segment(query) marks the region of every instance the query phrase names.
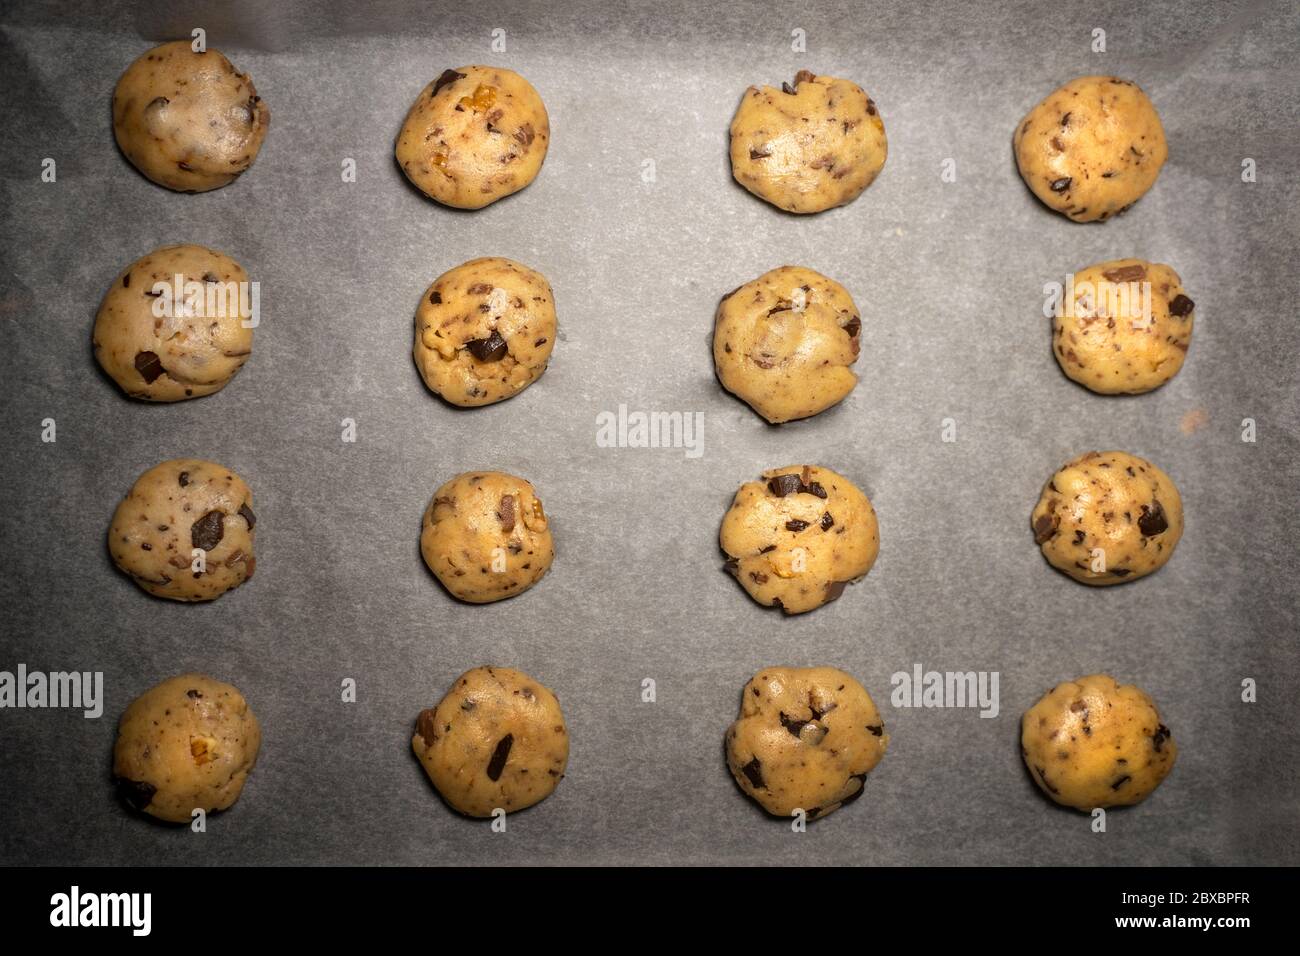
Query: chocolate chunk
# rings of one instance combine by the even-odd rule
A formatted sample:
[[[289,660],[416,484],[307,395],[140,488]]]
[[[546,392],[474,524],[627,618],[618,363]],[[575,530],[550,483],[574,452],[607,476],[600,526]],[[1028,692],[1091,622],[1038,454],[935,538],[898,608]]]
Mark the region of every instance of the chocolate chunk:
[[[801,491],[813,495],[822,499],[827,499],[828,495],[823,486],[818,482],[813,481],[807,484]]]
[[[1035,519],[1034,526],[1035,542],[1040,545],[1052,537],[1056,530],[1059,523],[1059,516],[1052,514],[1044,514]]]
[[[1072,177],[1063,177],[1052,182],[1050,186],[1052,192],[1061,193],[1069,189],[1072,183]]]
[[[1109,569],[1109,573],[1117,577],[1124,577],[1129,575],[1132,573],[1132,569],[1112,568]]]
[[[780,723],[790,734],[796,738],[800,738],[803,728],[808,724],[812,722],[811,720],[800,720],[791,718],[783,712],[779,712],[779,717]]]
[[[178,482],[181,487],[186,487],[190,482],[189,472],[185,471],[181,471],[178,477]]]
[[[763,780],[759,758],[755,757],[740,769],[753,787],[757,788],[766,789],[766,785]]]
[[[796,91],[789,83],[783,81],[782,86],[782,92],[789,95],[794,95]]]
[[[848,582],[842,581],[833,581],[827,583],[825,587],[826,599],[827,603],[838,599],[842,594]]]
[[[1123,785],[1131,780],[1131,775],[1125,775],[1122,776],[1113,783],[1111,785],[1112,791],[1116,791]]]
[[[493,330],[489,338],[472,340],[466,346],[477,360],[484,362],[497,361],[503,358],[507,352],[506,342],[497,331]]]
[[[202,698],[203,694],[196,689],[189,689],[186,693],[190,699],[197,699]]]
[[[1194,302],[1190,298],[1183,294],[1178,294],[1169,304],[1169,311],[1171,315],[1182,318],[1190,314],[1194,308]]]
[[[220,543],[224,534],[224,514],[220,511],[214,510],[208,512],[202,517],[193,523],[191,530],[192,546],[206,551],[211,551]]]
[[[797,474],[785,474],[773,477],[768,482],[768,487],[771,493],[778,497],[784,497],[790,494],[797,493],[803,489],[803,482]]]
[[[786,530],[797,533],[805,529],[809,526],[809,522],[798,519],[793,519],[786,522],[785,526]]]
[[[829,512],[825,512],[822,516],[819,523],[822,530],[825,531],[830,529],[834,524],[834,520]]]
[[[514,132],[513,136],[520,144],[526,148],[532,143],[535,137],[535,132],[531,124],[525,123]]]
[[[213,272],[209,271],[204,274],[201,280],[206,283],[217,284],[222,280]]]
[[[440,292],[435,290],[430,293],[428,298],[431,305],[441,304],[443,300]]]
[[[424,739],[427,745],[433,743],[437,738],[436,712],[434,708],[429,708],[421,711],[417,718],[415,729],[416,734]]]
[[[1071,113],[1067,112],[1062,116],[1060,124],[1063,128],[1068,126]]]
[[[810,82],[816,79],[816,75],[810,71],[806,70],[799,70],[794,77],[794,85],[797,87],[801,83],[806,82]]]
[[[1152,737],[1153,747],[1157,753],[1161,752],[1163,744],[1167,740],[1171,739],[1171,732],[1164,724],[1159,724],[1156,732]]]
[[[759,553],[764,554],[769,553],[775,550],[777,546],[774,544],[768,545],[760,549]]]
[[[1134,264],[1103,272],[1103,278],[1110,282],[1115,283],[1138,281],[1146,277],[1146,267],[1141,264]]]
[[[737,558],[729,557],[724,562],[724,569],[734,575],[738,573],[739,564]]]
[[[877,737],[881,737],[883,734],[883,724],[881,725],[867,725],[866,728],[871,734]]]
[[[860,335],[861,322],[860,317],[854,316],[843,328],[846,333],[852,338],[856,338]]]
[[[750,161],[753,161],[770,157],[771,153],[767,151],[751,148],[749,154]]]
[[[150,804],[157,789],[154,785],[140,781],[134,781],[126,778],[118,777],[115,780],[116,790],[119,797],[135,810],[142,811]]]
[[[247,503],[243,503],[238,510],[238,514],[245,519],[250,531],[255,527],[256,519],[254,514]]]
[[[458,72],[452,69],[448,69],[443,72],[435,83],[432,91],[431,96],[435,96],[446,86],[460,79],[464,79],[466,75]]]
[[[486,772],[489,779],[495,782],[500,778],[505,766],[513,744],[513,734],[506,734],[498,743],[495,748]]]
[[[157,354],[151,351],[137,352],[134,361],[135,368],[148,384],[152,384],[165,371]]]
[[[130,272],[124,274],[122,280],[122,284],[124,288],[129,288],[130,284]]]
[[[515,505],[515,499],[513,495],[505,495],[501,498],[499,506],[496,512],[496,516],[501,524],[503,529],[507,533],[512,532],[516,524]]]
[[[1168,521],[1161,505],[1158,501],[1153,501],[1151,506],[1141,505],[1141,514],[1138,519],[1138,526],[1144,538],[1159,535],[1168,529]]]

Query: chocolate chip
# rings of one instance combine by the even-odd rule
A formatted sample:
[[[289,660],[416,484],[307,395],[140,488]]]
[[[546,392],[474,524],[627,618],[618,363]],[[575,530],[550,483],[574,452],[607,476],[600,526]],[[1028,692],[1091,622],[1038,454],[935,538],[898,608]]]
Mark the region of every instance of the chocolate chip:
[[[848,582],[842,581],[833,581],[827,583],[825,588],[826,598],[826,602],[837,600],[842,594]]]
[[[1072,177],[1064,177],[1051,182],[1050,187],[1053,192],[1062,193],[1070,188],[1072,181]]]
[[[1044,514],[1035,519],[1034,525],[1035,543],[1042,544],[1053,536],[1059,523],[1059,517],[1053,514]]]
[[[129,288],[130,284],[130,274],[129,272],[123,275],[122,284],[124,288]]]
[[[790,734],[796,738],[800,738],[803,728],[813,721],[807,720],[799,720],[788,717],[784,712],[780,712],[779,717],[780,723]]]
[[[186,487],[190,482],[189,472],[185,471],[181,471],[178,477],[178,482],[181,487]]]
[[[118,777],[115,780],[116,790],[119,797],[135,810],[143,810],[150,804],[157,789],[154,785],[144,782]]]
[[[757,788],[766,789],[766,785],[763,780],[759,758],[755,757],[740,769],[753,787]]]
[[[883,725],[867,725],[866,728],[871,734],[877,737],[881,737],[883,734]]]
[[[224,514],[220,511],[214,510],[208,512],[202,517],[193,523],[191,530],[192,546],[206,551],[211,551],[220,543],[224,534]]]
[[[135,367],[147,384],[151,384],[165,371],[157,354],[151,351],[143,351],[137,353],[134,360]]]
[[[777,549],[777,545],[772,544],[764,547],[760,549],[759,553],[764,554],[769,553]]]
[[[434,708],[428,708],[420,712],[417,718],[415,729],[416,734],[424,739],[427,745],[433,743],[437,738],[436,712]]]
[[[739,565],[737,559],[733,557],[728,557],[724,562],[724,569],[733,575],[737,574]]]
[[[1153,747],[1157,753],[1161,752],[1163,744],[1167,740],[1171,739],[1171,732],[1164,724],[1159,724],[1156,732],[1152,737]]]
[[[789,95],[794,95],[797,90],[788,83],[783,81],[782,86],[782,92]]]
[[[768,481],[768,487],[771,493],[778,497],[784,497],[790,494],[797,493],[803,489],[803,483],[799,476],[795,474],[776,475]]]
[[[214,273],[209,271],[202,276],[203,282],[215,284],[220,282],[220,278]]]
[[[825,531],[830,529],[834,524],[834,520],[829,512],[825,512],[822,516],[819,523],[822,530]]]
[[[846,333],[852,338],[856,338],[860,335],[861,321],[858,316],[854,316],[843,328]]]
[[[477,360],[484,362],[497,361],[503,358],[507,352],[506,342],[497,331],[493,330],[488,338],[469,341],[466,346]]]
[[[1068,126],[1071,113],[1067,112],[1062,116],[1060,124],[1063,128]]]
[[[505,766],[513,744],[513,734],[506,734],[497,744],[488,765],[486,773],[489,779],[495,782],[500,778]]]
[[[749,154],[750,161],[753,161],[770,157],[771,153],[765,150],[762,150],[751,148]]]
[[[1113,575],[1119,577],[1124,577],[1129,575],[1132,573],[1132,569],[1112,568],[1108,571]]]
[[[515,499],[513,495],[505,495],[501,498],[499,506],[496,512],[496,516],[506,533],[510,533],[514,528],[516,523],[515,508]]]
[[[809,522],[798,519],[793,519],[786,522],[785,526],[786,530],[797,533],[805,529],[809,526]]]
[[[1126,774],[1117,779],[1111,786],[1112,791],[1116,791],[1123,785],[1131,780],[1131,775]]]
[[[533,141],[535,137],[535,132],[531,124],[525,123],[514,132],[513,136],[519,143],[525,147],[529,146]]]
[[[432,91],[431,96],[435,96],[446,86],[460,79],[464,79],[466,75],[458,72],[452,69],[448,69],[443,72],[435,83]]]
[[[1149,537],[1159,535],[1168,529],[1168,521],[1161,505],[1158,501],[1153,501],[1151,506],[1141,505],[1141,514],[1138,519],[1138,525],[1143,537]]]
[[[237,512],[246,522],[250,531],[255,527],[256,521],[255,515],[246,502],[241,504]]]
[[[1169,311],[1171,315],[1182,318],[1190,314],[1194,308],[1194,302],[1190,298],[1183,294],[1178,294],[1169,304]]]
[[[203,694],[196,689],[189,689],[186,693],[190,699],[197,699],[202,698]]]
[[[1103,278],[1112,283],[1128,282],[1142,280],[1146,275],[1146,267],[1141,264],[1132,264],[1103,272]]]

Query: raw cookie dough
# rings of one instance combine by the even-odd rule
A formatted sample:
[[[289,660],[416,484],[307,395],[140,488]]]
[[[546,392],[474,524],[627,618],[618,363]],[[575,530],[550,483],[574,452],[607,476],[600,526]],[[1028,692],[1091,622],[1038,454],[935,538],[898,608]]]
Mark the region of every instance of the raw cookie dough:
[[[415,726],[411,747],[437,790],[452,808],[472,817],[490,817],[497,808],[512,812],[534,805],[551,794],[565,774],[569,749],[568,735],[558,700],[550,690],[520,671],[497,667],[479,667],[462,674],[436,707],[420,711]]]
[[[132,577],[139,586],[154,596],[189,602],[211,600],[249,580],[254,574],[254,517],[251,491],[241,478],[217,463],[195,459],[176,459],[159,464],[141,475],[114,513],[108,536],[110,554],[119,568]],[[196,571],[194,549],[203,549],[203,571]]]
[[[747,88],[730,126],[730,154],[733,176],[749,192],[784,210],[795,213],[815,213],[851,202],[873,182],[886,161],[887,145],[883,122],[874,103],[860,87],[849,81],[800,71],[795,75],[793,85],[783,82],[781,90],[768,86]]]
[[[425,563],[454,597],[470,603],[488,603],[515,596],[534,586],[550,568],[554,552],[551,532],[540,500],[528,480],[498,472],[484,471],[460,473],[438,489],[424,515],[420,543]]]
[[[257,759],[261,738],[259,723],[241,693],[233,686],[193,672],[168,679],[137,697],[120,717],[112,770],[119,796],[134,809],[169,822],[190,823],[193,809],[225,810],[235,803]]]
[[[1155,572],[1171,558],[1183,531],[1183,515],[1180,495],[1169,476],[1147,460],[1119,451],[1091,452],[1066,463],[1047,483],[1030,519],[1036,540],[1049,563],[1083,584],[1102,586],[1123,583]]]
[[[1120,685],[1109,675],[1095,674],[1058,685],[1044,695],[1022,718],[1022,755],[1034,781],[1054,802],[1083,811],[1139,803],[1153,792],[1173,768],[1178,749],[1151,699],[1134,685]]]
[[[476,210],[524,188],[535,179],[545,159],[549,142],[549,119],[540,95],[522,76],[507,69],[489,66],[467,66],[444,71],[439,78],[425,87],[411,107],[396,141],[395,156],[405,175],[420,191],[443,205]]]
[[[762,472],[762,480],[748,482],[740,487],[721,525],[720,546],[728,557],[725,566],[759,604],[779,607],[787,614],[805,613],[839,597],[845,586],[867,574],[878,555],[879,543],[877,519],[869,499],[847,479],[831,470],[809,465],[794,465]]]
[[[426,291],[416,312],[414,359],[428,389],[457,406],[481,406],[511,398],[537,380],[545,370],[556,338],[557,324],[553,294],[547,280],[538,272],[506,258],[476,258],[441,275]]]
[[[242,266],[226,255],[199,245],[165,245],[138,259],[117,276],[104,297],[95,320],[92,338],[94,354],[102,368],[129,396],[150,401],[169,402],[208,395],[220,390],[231,380],[251,354],[253,335],[249,278]],[[165,293],[154,287],[160,283],[169,289]],[[180,298],[175,294],[179,275]]]
[[[1059,88],[1032,109],[1017,128],[1013,143],[1019,171],[1029,188],[1045,205],[1077,222],[1105,220],[1128,209],[1152,187],[1167,156],[1167,146],[1161,122],[1152,103],[1135,83],[1110,76],[1082,76]]]
[[[868,692],[849,674],[831,667],[799,668],[771,667],[758,672],[744,688],[739,717],[727,731],[725,741],[728,766],[739,787],[772,815],[789,817],[796,808],[804,810],[811,822],[862,796],[866,775],[882,760],[889,742],[882,720]]]
[[[1054,320],[1053,351],[1065,375],[1095,392],[1106,394],[1135,394],[1151,391],[1171,379],[1181,368],[1190,343],[1194,319],[1194,301],[1185,294],[1178,274],[1169,266],[1136,259],[1120,259],[1090,266],[1074,274],[1074,296],[1067,295]]]
[[[785,265],[768,272],[725,296],[717,308],[713,349],[715,366],[720,382],[772,424],[813,416],[843,400],[853,389],[858,379],[850,367],[858,357],[861,320],[851,296],[840,284],[810,269]]]
[[[118,81],[113,98],[114,134],[122,153],[147,178],[172,190],[201,193],[227,185],[253,164],[269,126],[269,112],[248,75],[239,73],[222,54],[210,48],[204,53],[193,52],[189,39],[162,44],[144,53],[129,66]]]

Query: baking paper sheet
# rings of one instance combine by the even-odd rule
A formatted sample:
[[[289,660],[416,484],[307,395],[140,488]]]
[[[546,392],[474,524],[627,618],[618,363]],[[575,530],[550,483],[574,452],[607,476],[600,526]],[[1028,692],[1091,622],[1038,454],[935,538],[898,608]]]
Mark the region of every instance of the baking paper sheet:
[[[1290,3],[755,3],[107,3],[6,5],[0,31],[4,401],[0,667],[104,672],[104,717],[67,710],[0,710],[0,861],[45,864],[1294,864],[1300,860],[1296,741],[1297,216],[1298,9]],[[94,311],[116,272],[157,245],[196,242],[231,253],[262,286],[262,321],[246,368],[217,396],[163,407],[128,401],[96,367],[89,344]],[[721,742],[748,677],[767,664],[841,666],[862,681],[882,707],[892,745],[858,803],[796,834],[743,797],[725,769]],[[572,733],[570,772],[555,794],[496,833],[445,808],[409,751],[411,722],[464,670],[486,662],[521,668],[557,691]],[[842,406],[808,421],[772,428],[716,384],[708,341],[717,299],[741,283],[786,262],[808,265],[844,283],[863,312],[860,384]],[[254,80],[273,117],[256,166],[231,186],[202,196],[170,193],[139,176],[114,147],[109,104],[116,77],[142,51],[197,27]],[[756,606],[722,569],[716,530],[736,488],[768,467],[807,461],[838,469],[868,492],[880,516],[882,551],[873,572],[835,604],[793,620]],[[116,804],[108,772],[117,715],[158,680],[193,668],[239,685],[264,726],[262,755],[239,803],[200,834],[152,824]],[[800,68],[857,80],[879,105],[890,141],[884,173],[855,204],[810,218],[782,214],[731,181],[726,152],[728,122],[747,85],[786,81]],[[482,254],[512,257],[543,271],[554,287],[562,330],[548,373],[517,399],[475,411],[454,410],[426,391],[409,356],[419,295],[443,270]],[[441,208],[406,184],[391,144],[413,97],[445,67],[502,63],[529,78],[549,107],[554,139],[542,174],[526,191],[473,214]],[[187,606],[150,598],[112,567],[103,539],[116,503],[146,467],[187,454],[223,462],[251,483],[258,519],[256,579],[212,604]],[[1018,119],[1056,85],[1100,71],[1134,79],[1154,98],[1171,153],[1156,186],[1127,216],[1080,226],[1044,209],[1017,178],[1009,142]],[[1039,795],[1018,756],[1019,715],[1054,683],[1102,670],[1151,693],[1181,747],[1176,770],[1146,804],[1110,814],[1106,834]],[[1041,287],[1086,264],[1127,255],[1173,264],[1197,305],[1195,338],[1181,374],[1152,395],[1095,396],[1064,378],[1051,355]],[[1051,570],[1035,548],[1027,517],[1047,476],[1076,453],[1114,447],[1151,458],[1176,480],[1186,505],[1186,531],[1174,560],[1153,578],[1091,590]],[[553,519],[558,552],[552,573],[526,596],[486,607],[456,604],[421,563],[420,515],[438,484],[466,468],[496,468],[531,478]],[[999,672],[1000,714],[892,706],[891,674],[924,670]],[[704,414],[703,451],[598,447],[597,415],[627,409]],[[343,679],[357,680],[358,702],[340,702]],[[41,182],[42,159],[56,159],[57,182]],[[41,442],[43,419],[57,421],[57,442]],[[1258,702],[1241,702],[1244,679],[1257,681]],[[344,418],[356,421],[357,442],[341,442]]]

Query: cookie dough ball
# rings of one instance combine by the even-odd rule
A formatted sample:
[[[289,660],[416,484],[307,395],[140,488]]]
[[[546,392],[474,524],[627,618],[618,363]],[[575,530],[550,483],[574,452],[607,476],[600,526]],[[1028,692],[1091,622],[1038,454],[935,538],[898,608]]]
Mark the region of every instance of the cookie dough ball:
[[[426,291],[417,310],[414,352],[415,363],[429,389],[451,403],[460,406],[481,406],[511,398],[537,380],[545,370],[556,338],[557,324],[553,294],[547,280],[533,269],[505,258],[478,258],[465,263],[443,274]]]
[[[212,49],[197,54],[188,40],[165,43],[146,52],[131,64],[118,81],[113,98],[114,134],[122,153],[147,178],[172,190],[202,193],[227,185],[253,164],[269,126],[269,112],[248,75],[239,73],[226,57]]]
[[[803,71],[797,72],[793,84],[783,83],[780,90],[769,86],[748,88],[730,126],[730,154],[733,176],[749,192],[784,210],[795,213],[815,213],[851,202],[873,182],[886,161],[887,145],[883,122],[873,101],[856,83]]]
[[[476,210],[524,188],[535,179],[545,159],[549,142],[549,120],[541,97],[527,80],[510,70],[488,66],[467,66],[444,71],[439,78],[425,87],[411,107],[396,141],[396,159],[409,181],[424,194],[446,206]]]
[[[239,476],[217,463],[195,459],[179,459],[164,462],[148,470],[137,480],[113,516],[108,539],[110,553],[116,565],[146,591],[156,596],[186,602],[212,600],[250,579],[254,573],[254,518],[251,490]]]
[[[497,808],[512,812],[534,805],[551,794],[565,774],[569,749],[568,735],[557,697],[547,688],[521,671],[496,667],[479,667],[462,674],[437,706],[421,711],[416,722],[411,746],[434,786],[451,807],[472,817],[490,817]]]
[[[1027,114],[1014,135],[1014,148],[1019,171],[1029,188],[1045,205],[1077,222],[1099,221],[1125,211],[1152,187],[1168,154],[1164,132],[1153,104],[1135,83],[1110,76],[1085,76],[1071,81],[1048,96]]]
[[[829,667],[801,668],[771,667],[758,672],[744,688],[739,718],[728,729],[725,740],[728,765],[739,787],[772,815],[789,817],[795,809],[803,809],[810,821],[824,816],[861,796],[867,774],[880,762],[890,741],[871,696],[855,679],[843,671]]]
[[[809,465],[794,465],[763,472],[762,479],[741,485],[723,521],[720,533],[721,549],[728,555],[725,565],[755,601],[794,614],[807,612],[839,597],[845,586],[866,575],[874,563],[879,549],[878,521],[869,499],[846,478],[828,469]]]
[[[850,367],[859,355],[860,314],[848,292],[835,281],[804,267],[782,266],[738,288],[723,299],[717,308],[713,349],[715,365],[720,382],[772,424],[813,416],[845,399],[858,381]]]
[[[1083,584],[1098,586],[1118,584],[1148,575],[1162,567],[1172,556],[1184,528],[1181,498],[1170,477],[1147,460],[1119,451],[1093,452],[1066,463],[1047,483],[1030,519],[1036,540],[1049,563]]]
[[[238,800],[247,778],[256,763],[261,740],[260,725],[242,694],[233,686],[193,672],[168,679],[136,698],[121,716],[114,752],[113,772],[119,796],[134,809],[168,822],[189,823],[193,810],[226,810]]]
[[[94,354],[102,368],[129,396],[149,401],[169,402],[208,395],[220,390],[231,380],[251,354],[253,335],[252,297],[248,274],[240,264],[222,253],[197,245],[170,245],[155,250],[129,265],[113,282],[104,297],[96,317],[92,338]]]
[[[1171,379],[1182,367],[1192,336],[1194,302],[1184,292],[1179,275],[1169,266],[1136,259],[1121,259],[1093,265],[1074,274],[1072,295],[1067,295],[1054,320],[1053,351],[1064,373],[1073,380],[1101,394],[1135,394],[1151,391]]]
[[[552,537],[542,504],[529,481],[508,474],[484,471],[460,473],[438,489],[424,515],[420,548],[426,564],[454,597],[470,603],[488,603],[519,595],[539,582],[551,565],[554,553]]]
[[[1022,755],[1034,781],[1054,802],[1086,812],[1093,809],[1136,804],[1145,799],[1158,787],[1174,765],[1178,751],[1151,698],[1133,685],[1118,685],[1114,678],[1100,673],[1061,684],[1045,694],[1022,718]]]

